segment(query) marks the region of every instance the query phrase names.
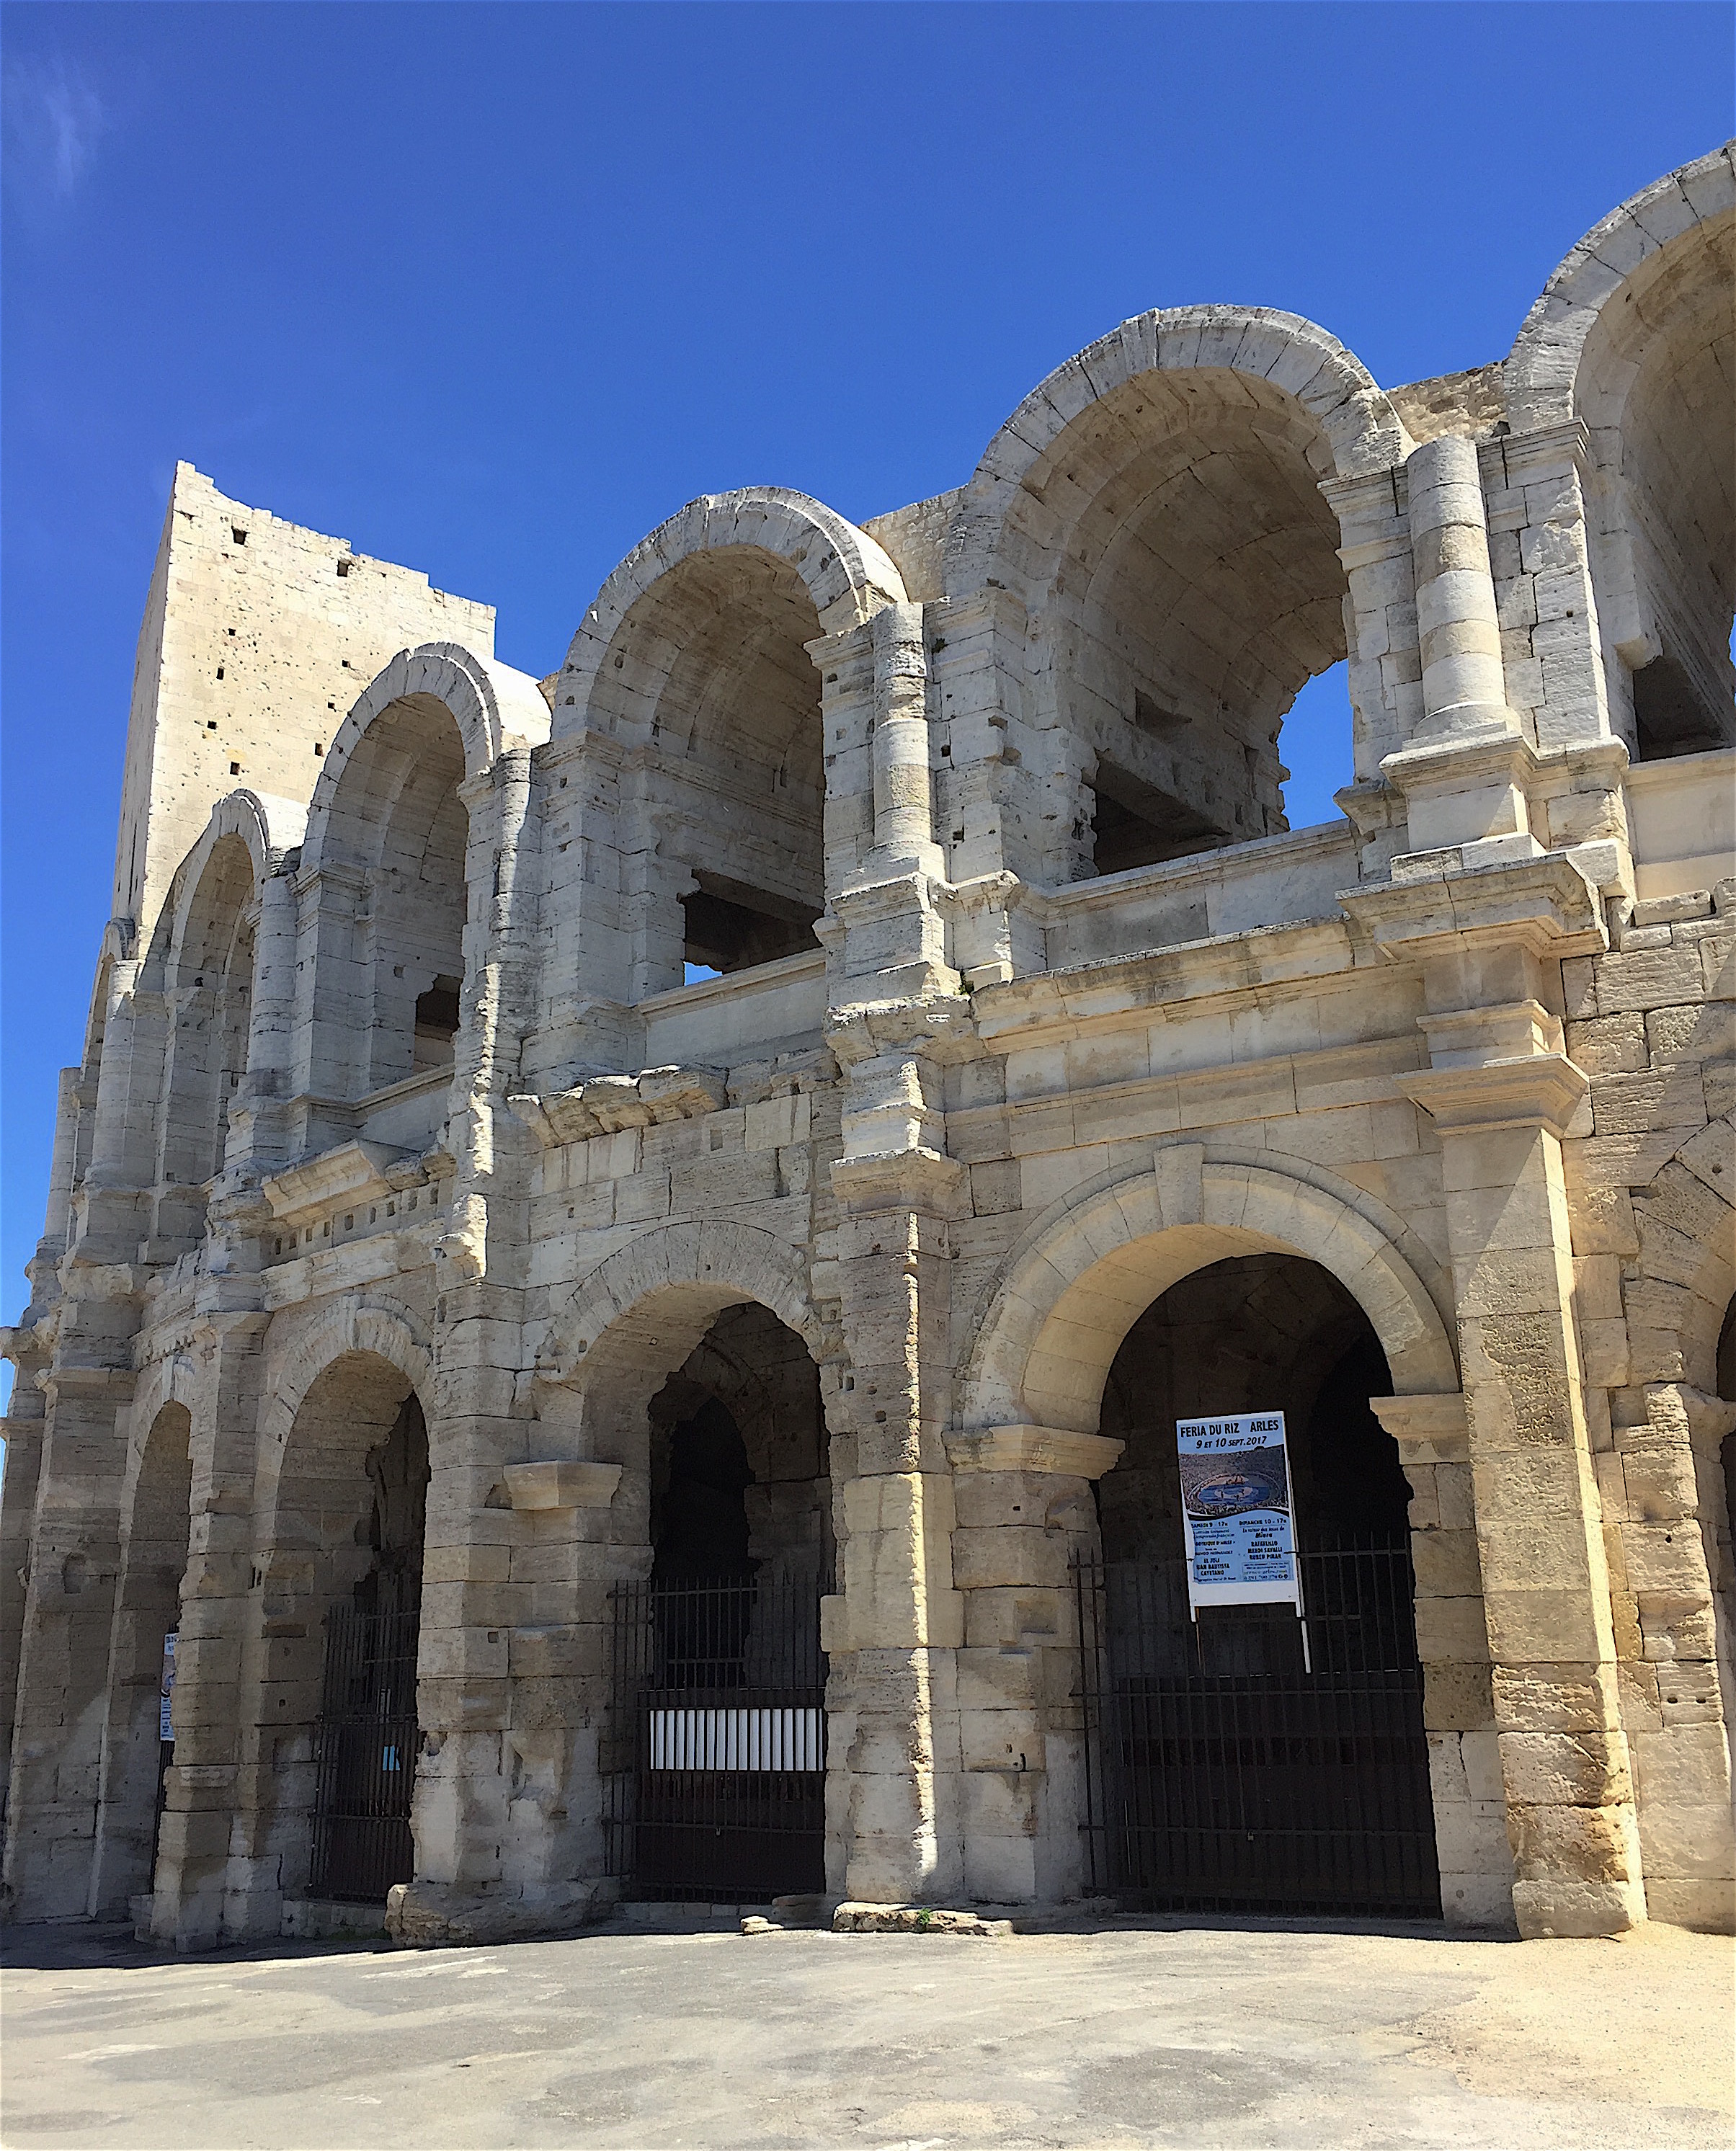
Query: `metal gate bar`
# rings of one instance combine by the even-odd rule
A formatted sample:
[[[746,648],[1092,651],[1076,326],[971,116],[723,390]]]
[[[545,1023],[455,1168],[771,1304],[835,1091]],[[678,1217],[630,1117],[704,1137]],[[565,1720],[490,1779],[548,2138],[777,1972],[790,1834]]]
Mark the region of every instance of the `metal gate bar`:
[[[1364,1546],[1301,1556],[1313,1671],[1304,1668],[1298,1623],[1288,1607],[1202,1608],[1197,1624],[1189,1619],[1184,1562],[1076,1563],[1086,1738],[1087,1843],[1092,1884],[1151,1910],[1438,1916],[1439,1888],[1407,1548]]]
[[[620,1584],[610,1593],[612,1711],[603,1758],[607,1872],[620,1879],[630,1898],[742,1904],[824,1887],[825,1662],[819,1647],[819,1601],[830,1582],[814,1571],[779,1571],[761,1577]]]
[[[412,1879],[414,1855],[410,1818],[417,1748],[416,1678],[420,1621],[416,1612],[368,1613],[344,1601],[328,1612],[321,1713],[316,1743],[316,1776],[310,1895],[336,1901],[382,1904],[392,1885]]]

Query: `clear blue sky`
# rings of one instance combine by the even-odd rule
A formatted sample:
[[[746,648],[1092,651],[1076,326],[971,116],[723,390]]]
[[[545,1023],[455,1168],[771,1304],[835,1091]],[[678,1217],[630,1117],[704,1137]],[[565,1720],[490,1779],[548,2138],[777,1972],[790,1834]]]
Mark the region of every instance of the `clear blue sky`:
[[[3,265],[4,1220],[0,1316],[15,1318],[43,1207],[56,1069],[77,1059],[110,883],[125,720],[138,625],[175,459],[190,459],[225,491],[497,605],[500,655],[538,676],[554,668],[599,583],[643,533],[695,493],[761,481],[800,487],[858,519],[964,482],[999,423],[1049,368],[1122,318],[1154,306],[1223,298],[1289,308],[1325,325],[1389,385],[1497,359],[1556,262],[1587,226],[1628,194],[1732,132],[1733,15],[1728,6],[5,6]],[[1294,822],[1321,817],[1348,770],[1348,708],[1330,691],[1285,732]]]

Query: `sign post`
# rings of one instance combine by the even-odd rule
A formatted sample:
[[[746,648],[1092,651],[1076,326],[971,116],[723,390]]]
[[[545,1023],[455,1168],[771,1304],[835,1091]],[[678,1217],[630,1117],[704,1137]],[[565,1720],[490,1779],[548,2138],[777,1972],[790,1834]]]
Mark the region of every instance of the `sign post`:
[[[1290,1603],[1301,1621],[1304,1667],[1309,1668],[1308,1641],[1295,1544],[1284,1415],[1280,1411],[1177,1422],[1191,1617],[1197,1622],[1199,1607],[1248,1603]]]

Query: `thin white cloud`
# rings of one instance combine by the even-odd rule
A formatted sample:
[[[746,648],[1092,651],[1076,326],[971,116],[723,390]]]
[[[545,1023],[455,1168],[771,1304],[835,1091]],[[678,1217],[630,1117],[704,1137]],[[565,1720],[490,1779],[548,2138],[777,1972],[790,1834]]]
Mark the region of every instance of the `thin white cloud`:
[[[0,80],[0,109],[3,113],[7,172],[10,185],[62,204],[72,200],[93,164],[99,144],[109,123],[103,100],[77,66],[58,55],[6,58]]]

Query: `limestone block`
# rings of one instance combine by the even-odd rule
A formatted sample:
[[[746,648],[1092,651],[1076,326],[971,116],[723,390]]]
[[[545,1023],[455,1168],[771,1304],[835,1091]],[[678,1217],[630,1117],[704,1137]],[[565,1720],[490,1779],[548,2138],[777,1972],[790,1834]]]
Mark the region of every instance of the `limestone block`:
[[[1698,951],[1693,947],[1673,946],[1621,950],[1595,959],[1595,1012],[1604,1016],[1699,1001],[1706,989],[1706,977]]]
[[[1593,1082],[1591,1093],[1595,1130],[1599,1136],[1642,1133],[1665,1128],[1688,1131],[1705,1125],[1707,1105],[1697,1067],[1677,1065],[1656,1074],[1605,1077]]]
[[[968,1711],[994,1713],[1024,1708],[1037,1702],[1043,1652],[1018,1647],[989,1648],[967,1647],[958,1651],[956,1663],[958,1702],[961,1714]]]
[[[1426,1667],[1439,1664],[1473,1665],[1488,1663],[1490,1651],[1482,1602],[1480,1597],[1418,1598],[1415,1608],[1419,1655]]]
[[[1648,1020],[1637,1013],[1625,1013],[1569,1022],[1565,1028],[1567,1055],[1593,1078],[1615,1073],[1642,1071],[1649,1066]]]
[[[1417,1597],[1431,1599],[1480,1597],[1481,1579],[1475,1532],[1469,1529],[1428,1531],[1413,1533],[1412,1549]]]
[[[1002,1708],[979,1709],[961,1707],[959,1713],[960,1759],[966,1771],[1010,1771],[1041,1770],[1045,1766],[1044,1741],[1037,1714],[1034,1709]]]
[[[1736,1875],[1736,1835],[1733,1835],[1730,1809],[1727,1802],[1695,1807],[1669,1804],[1642,1799],[1637,1810],[1648,1898],[1658,1880],[1688,1879],[1729,1882]]]
[[[623,1467],[620,1463],[552,1460],[507,1465],[502,1474],[514,1510],[543,1511],[592,1507],[606,1508],[612,1501],[620,1482]]]
[[[1661,1877],[1647,1880],[1646,1896],[1648,1916],[1654,1921],[1698,1931],[1722,1934],[1736,1933],[1736,1881],[1683,1880]]]
[[[1070,1593],[1051,1589],[979,1588],[964,1594],[964,1642],[968,1647],[987,1648],[1015,1648],[1064,1642],[1072,1628]]]
[[[1632,1737],[1635,1767],[1647,1807],[1722,1805],[1728,1814],[1731,1773],[1728,1741],[1723,1725],[1716,1723],[1668,1726],[1656,1732],[1637,1732]]]
[[[1499,1736],[1501,1766],[1509,1799],[1526,1807],[1549,1811],[1565,1807],[1602,1809],[1632,1799],[1626,1736],[1587,1730],[1571,1733],[1558,1732],[1502,1732]]]
[[[1619,1527],[1623,1562],[1627,1587],[1637,1593],[1703,1600],[1710,1593],[1704,1554],[1698,1530],[1690,1524],[1678,1524],[1673,1530],[1661,1523],[1628,1522]]]
[[[1436,1848],[1443,1886],[1443,1910],[1448,1916],[1449,1880],[1481,1875],[1499,1879],[1504,1889],[1511,1887],[1512,1855],[1507,1836],[1506,1806],[1499,1800],[1488,1803],[1463,1800],[1438,1804],[1435,1811]]]
[[[1424,1663],[1424,1724],[1431,1731],[1465,1731],[1490,1724],[1493,1710],[1489,1665],[1425,1660]]]

